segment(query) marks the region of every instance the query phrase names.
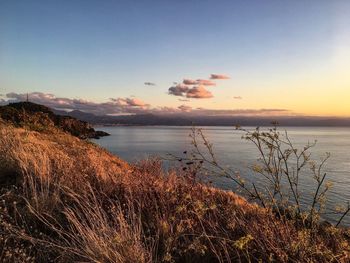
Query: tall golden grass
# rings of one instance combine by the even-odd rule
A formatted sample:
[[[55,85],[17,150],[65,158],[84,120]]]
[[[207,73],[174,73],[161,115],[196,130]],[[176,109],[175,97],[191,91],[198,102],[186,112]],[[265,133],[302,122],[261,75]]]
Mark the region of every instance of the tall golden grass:
[[[0,195],[0,262],[265,262],[350,262],[349,230],[324,225],[315,235],[305,228],[296,228],[293,222],[285,219],[278,218],[271,212],[247,201],[234,193],[224,191],[202,184],[193,182],[184,171],[172,170],[165,171],[158,159],[145,160],[135,164],[128,164],[92,143],[80,140],[57,130],[49,133],[40,133],[17,128],[0,123],[0,180],[2,185]]]

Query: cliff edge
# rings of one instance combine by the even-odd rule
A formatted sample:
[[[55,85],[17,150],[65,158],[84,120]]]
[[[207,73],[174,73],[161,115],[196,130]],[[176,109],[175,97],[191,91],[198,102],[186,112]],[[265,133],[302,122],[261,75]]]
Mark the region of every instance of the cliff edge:
[[[54,128],[60,129],[82,139],[94,138],[97,139],[103,136],[108,136],[108,133],[101,131],[97,131],[88,123],[69,116],[63,116],[55,114],[51,109],[45,106],[29,102],[19,102],[17,103],[11,103],[5,106],[0,106],[0,118],[11,123],[17,127],[25,127],[35,131],[48,131]]]

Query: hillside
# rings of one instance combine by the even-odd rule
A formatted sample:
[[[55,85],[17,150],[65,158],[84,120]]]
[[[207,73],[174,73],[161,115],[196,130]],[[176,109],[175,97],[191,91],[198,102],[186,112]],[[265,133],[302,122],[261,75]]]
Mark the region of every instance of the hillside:
[[[100,131],[95,131],[87,122],[79,120],[73,117],[60,115],[55,114],[51,109],[45,106],[37,104],[30,102],[20,102],[16,103],[11,103],[5,106],[0,106],[0,117],[4,120],[10,122],[18,127],[26,127],[32,130],[40,131],[47,130],[47,131],[53,128],[57,128],[69,133],[74,136],[78,137],[82,139],[91,138],[97,138],[108,135],[107,133]]]
[[[92,143],[81,140],[58,129],[51,133],[41,132],[16,127],[0,119],[0,262],[101,262],[105,263],[124,262],[349,262],[350,251],[349,242],[349,232],[330,226],[322,226],[317,233],[311,233],[308,229],[295,225],[294,222],[276,217],[272,212],[250,203],[238,195],[195,182],[187,171],[173,169],[165,172],[158,159],[145,160],[135,164],[128,164]]]

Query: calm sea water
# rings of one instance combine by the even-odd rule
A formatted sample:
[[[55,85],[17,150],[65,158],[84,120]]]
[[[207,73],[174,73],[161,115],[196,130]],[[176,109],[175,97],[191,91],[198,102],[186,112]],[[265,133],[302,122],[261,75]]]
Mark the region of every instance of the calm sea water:
[[[104,130],[112,135],[93,141],[98,144],[124,159],[131,162],[144,158],[150,155],[165,156],[169,153],[180,156],[183,151],[191,149],[189,136],[190,132],[190,127],[144,126],[140,127],[135,126],[131,127],[100,127],[96,129]],[[326,127],[289,127],[287,128],[280,128],[281,132],[286,129],[291,139],[297,147],[301,147],[308,143],[317,140],[317,145],[312,150],[312,158],[317,161],[324,157],[326,152],[331,152],[331,157],[327,162],[325,168],[329,178],[334,184],[329,194],[329,206],[332,207],[338,204],[346,204],[350,199],[350,128],[334,127],[330,128]],[[230,127],[202,127],[206,136],[214,145],[214,151],[223,165],[229,166],[236,171],[239,171],[247,180],[252,180],[258,184],[262,178],[252,173],[250,167],[257,162],[258,153],[252,144],[247,141],[241,139],[242,132],[236,131]],[[301,190],[305,196],[302,201],[305,206],[310,202],[311,195],[309,193],[311,189],[314,189],[315,183],[309,175],[301,178]],[[234,189],[234,183],[228,179],[219,177],[213,177],[212,180],[215,186],[225,189]],[[336,219],[334,215],[328,214],[324,219],[334,222]],[[350,226],[350,215],[344,220],[344,224]]]

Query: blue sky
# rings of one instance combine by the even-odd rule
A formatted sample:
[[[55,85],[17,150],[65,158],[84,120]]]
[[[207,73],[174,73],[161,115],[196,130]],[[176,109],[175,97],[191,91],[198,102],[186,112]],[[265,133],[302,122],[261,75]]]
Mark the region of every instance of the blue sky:
[[[327,104],[328,111],[321,109],[321,105],[330,97],[336,99],[334,91],[341,94],[350,83],[346,77],[335,75],[339,70],[346,72],[349,64],[338,60],[349,54],[345,44],[349,42],[350,1],[175,1],[77,1],[26,1],[0,0],[0,93],[5,94],[11,92],[20,93],[33,92],[52,93],[59,97],[83,99],[102,103],[110,98],[129,97],[133,95],[151,105],[176,107],[182,104],[177,97],[166,94],[175,81],[180,82],[185,78],[207,78],[213,73],[230,75],[231,79],[218,81],[217,86],[210,89],[213,94],[212,99],[190,99],[187,106],[220,109],[257,108],[286,108],[296,113],[309,114],[350,115],[350,108],[344,105],[334,110],[332,104]],[[309,96],[318,92],[320,99],[310,106],[299,100],[304,91]],[[144,85],[147,81],[157,83],[156,87]],[[241,96],[243,100],[234,100],[235,96]],[[281,98],[281,93],[289,98]],[[339,84],[335,80],[343,79]]]

